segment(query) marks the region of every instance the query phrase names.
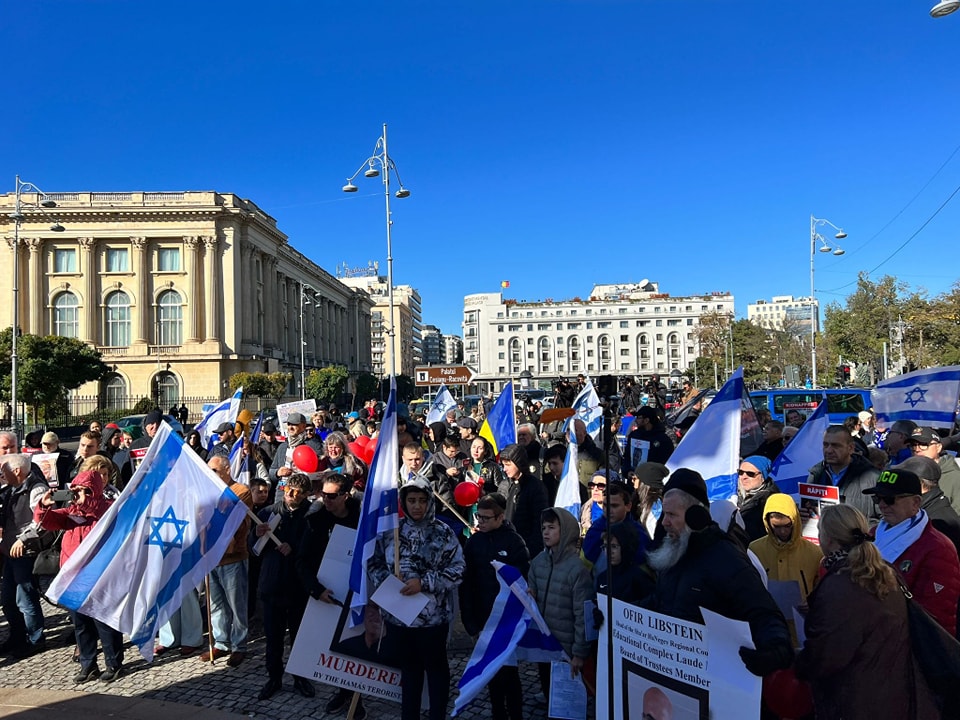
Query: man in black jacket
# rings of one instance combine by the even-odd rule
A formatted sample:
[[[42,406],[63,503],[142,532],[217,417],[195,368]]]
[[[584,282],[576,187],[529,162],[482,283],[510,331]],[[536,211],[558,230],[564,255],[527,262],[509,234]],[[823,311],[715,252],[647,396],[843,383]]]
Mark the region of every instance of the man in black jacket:
[[[474,637],[480,634],[489,617],[500,588],[496,573],[490,562],[495,560],[514,567],[525,577],[529,569],[529,554],[522,538],[505,518],[506,499],[497,493],[484,496],[478,503],[476,517],[479,530],[469,538],[464,547],[465,571],[460,589],[461,618],[468,633]],[[522,688],[517,666],[504,665],[488,684],[491,703],[491,717],[495,720],[522,720]]]
[[[748,622],[756,649],[740,648],[740,655],[748,671],[761,677],[791,664],[793,656],[791,639],[785,619],[747,556],[710,518],[706,486],[701,476],[693,470],[682,468],[673,472],[663,499],[662,525],[666,535],[661,547],[647,553],[648,564],[658,572],[655,592],[642,604],[654,611],[693,622],[704,623],[700,608],[705,608],[729,618]]]
[[[839,487],[841,502],[852,505],[868,518],[872,527],[880,521],[880,514],[875,503],[863,491],[875,486],[880,474],[865,458],[854,453],[854,443],[849,431],[843,425],[831,425],[825,432],[822,440],[824,460],[810,469],[807,483],[812,484]],[[801,517],[805,516],[806,509],[801,507]]]
[[[510,483],[507,498],[506,517],[514,526],[524,541],[531,557],[543,550],[543,543],[540,519],[543,510],[548,507],[546,490],[541,480],[527,472],[527,458],[523,447],[518,444],[510,444],[500,451],[501,464]]]
[[[642,462],[654,462],[665,464],[672,454],[675,446],[666,431],[659,412],[655,408],[648,406],[644,406],[637,410],[634,428],[628,435],[626,441],[626,453],[621,465],[621,470],[624,475]]]

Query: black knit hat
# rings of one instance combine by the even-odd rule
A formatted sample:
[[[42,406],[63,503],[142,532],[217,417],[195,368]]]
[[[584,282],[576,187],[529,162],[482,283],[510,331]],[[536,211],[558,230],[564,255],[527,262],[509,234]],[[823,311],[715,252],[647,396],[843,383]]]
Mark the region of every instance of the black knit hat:
[[[665,492],[676,489],[682,490],[692,496],[705,506],[709,507],[709,500],[705,481],[699,473],[691,469],[685,468],[679,468],[671,474],[664,488]]]

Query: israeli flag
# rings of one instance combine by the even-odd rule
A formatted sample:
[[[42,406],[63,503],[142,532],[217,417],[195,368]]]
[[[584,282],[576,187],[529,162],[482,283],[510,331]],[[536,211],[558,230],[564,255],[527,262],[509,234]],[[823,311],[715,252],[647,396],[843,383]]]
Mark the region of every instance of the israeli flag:
[[[504,665],[516,665],[518,659],[539,662],[568,659],[560,644],[550,632],[535,602],[529,593],[527,583],[517,569],[497,561],[492,561],[500,587],[490,615],[480,635],[462,676],[458,682],[459,692],[452,715],[455,716],[470,704]]]
[[[579,523],[581,502],[580,497],[580,483],[578,467],[578,444],[571,424],[567,429],[567,452],[554,506],[568,510]]]
[[[222,401],[207,412],[202,419],[193,429],[200,433],[202,447],[209,451],[213,448],[215,434],[212,430],[225,422],[235,424],[239,411],[240,402],[243,396],[243,388],[241,387],[229,398]]]
[[[157,630],[180,606],[183,599],[217,565],[247,514],[247,508],[164,421],[131,481],[62,568],[48,590],[48,597],[54,602],[94,618],[129,636],[145,659],[151,662]]]
[[[366,570],[369,559],[374,553],[377,538],[380,533],[397,528],[399,523],[398,506],[398,491],[399,459],[397,428],[396,380],[392,375],[390,392],[363,498],[360,518],[353,551],[349,585],[353,593],[351,603],[351,628],[363,622],[363,615],[368,596],[368,580]]]
[[[671,473],[681,467],[696,470],[705,479],[709,499],[729,499],[735,496],[737,491],[737,470],[739,465],[744,387],[742,366],[734,372],[680,442],[666,464]]]
[[[791,494],[799,501],[799,482],[806,482],[811,468],[823,460],[823,436],[830,424],[825,397],[815,411],[805,422],[791,441],[778,456],[772,465],[771,476],[783,493]]]
[[[957,409],[958,397],[960,393],[960,365],[919,370],[879,382],[872,392],[872,400],[878,424],[886,427],[898,420],[911,420],[923,426],[952,428]]]
[[[457,404],[455,400],[444,383],[438,391],[430,407],[426,417],[426,423],[428,426],[432,423],[443,421],[447,412],[456,408]]]
[[[602,428],[603,416],[599,398],[589,377],[584,387],[574,401],[572,407],[576,414],[567,421],[567,426],[571,426],[574,419],[581,419],[584,423],[588,434],[597,442]]]
[[[244,455],[242,451],[244,443],[244,436],[241,434],[232,447],[230,452],[229,459],[231,471],[231,475],[236,482],[249,486],[252,475],[252,471],[251,467],[254,461],[250,454]],[[250,436],[249,442],[253,445],[259,444],[261,432],[263,420],[263,414],[261,411],[257,422]]]

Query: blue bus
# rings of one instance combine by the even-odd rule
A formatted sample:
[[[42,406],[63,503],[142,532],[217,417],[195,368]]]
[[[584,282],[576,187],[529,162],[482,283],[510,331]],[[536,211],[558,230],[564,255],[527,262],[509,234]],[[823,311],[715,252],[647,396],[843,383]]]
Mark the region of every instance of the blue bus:
[[[829,419],[832,424],[841,424],[847,417],[856,416],[859,412],[869,409],[872,405],[870,389],[861,388],[819,389],[771,389],[750,392],[751,401],[757,410],[768,409],[773,419],[784,422],[785,413],[795,409],[807,418],[814,412],[825,392],[827,399],[827,407]]]

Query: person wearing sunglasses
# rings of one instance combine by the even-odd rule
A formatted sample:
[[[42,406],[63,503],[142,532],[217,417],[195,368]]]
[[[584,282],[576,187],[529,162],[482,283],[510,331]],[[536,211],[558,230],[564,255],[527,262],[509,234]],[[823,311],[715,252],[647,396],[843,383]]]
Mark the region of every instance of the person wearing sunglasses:
[[[738,479],[737,503],[750,543],[767,535],[764,523],[764,506],[770,496],[781,491],[770,476],[772,465],[770,459],[762,455],[753,455],[742,460],[737,471]]]
[[[60,562],[61,568],[90,533],[111,504],[103,496],[104,481],[100,473],[95,471],[81,471],[72,479],[70,487],[74,500],[65,507],[56,509],[52,491],[47,492],[38,504],[34,512],[35,521],[44,529],[62,531]],[[122,634],[105,624],[77,611],[70,611],[79,653],[80,670],[74,678],[74,683],[81,684],[97,678],[106,683],[116,680],[121,674],[123,657],[123,641]],[[98,639],[102,646],[106,668],[102,673],[97,665]]]
[[[873,497],[883,519],[875,529],[876,546],[885,561],[892,564],[901,576],[918,603],[952,635],[956,635],[958,601],[960,597],[960,562],[955,548],[951,541],[934,527],[922,505],[922,491],[920,477],[910,470],[892,469],[880,474],[874,487],[864,490],[865,494]]]

